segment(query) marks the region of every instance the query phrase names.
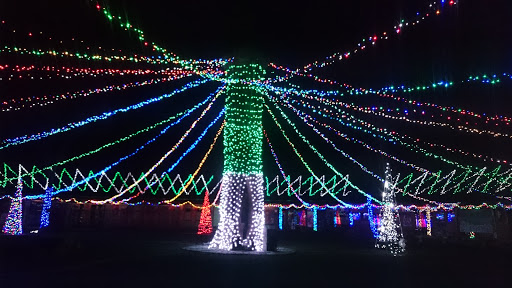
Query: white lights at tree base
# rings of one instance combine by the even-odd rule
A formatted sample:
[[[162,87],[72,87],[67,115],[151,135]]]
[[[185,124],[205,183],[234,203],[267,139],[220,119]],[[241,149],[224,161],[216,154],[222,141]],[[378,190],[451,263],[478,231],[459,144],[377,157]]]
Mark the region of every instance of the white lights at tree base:
[[[226,173],[223,178],[220,200],[220,221],[216,232],[213,239],[210,243],[209,248],[227,250],[251,250],[260,252],[264,251],[264,227],[265,223],[264,212],[264,197],[263,174],[250,174]]]

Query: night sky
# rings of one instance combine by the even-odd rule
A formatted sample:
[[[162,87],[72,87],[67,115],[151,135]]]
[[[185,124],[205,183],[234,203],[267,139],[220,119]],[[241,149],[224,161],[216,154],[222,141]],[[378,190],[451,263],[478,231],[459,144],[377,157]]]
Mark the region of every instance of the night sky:
[[[388,85],[427,85],[435,81],[461,81],[471,75],[510,73],[512,65],[510,27],[512,4],[508,0],[490,1],[462,0],[453,7],[441,9],[441,15],[430,17],[415,27],[397,35],[392,28],[402,19],[411,19],[419,12],[426,11],[429,1],[204,1],[146,1],[105,1],[98,4],[110,9],[114,15],[121,15],[145,32],[145,37],[185,58],[203,59],[237,57],[247,58],[264,65],[270,62],[294,68],[319,60],[335,52],[351,50],[362,38],[386,31],[390,32],[390,38],[329,67],[311,71],[315,75],[360,87],[376,89]],[[99,51],[106,54],[129,55],[154,55],[135,35],[110,24],[96,9],[97,1],[1,1],[0,9],[0,46],[51,49],[62,51]],[[45,139],[0,150],[0,162],[15,166],[18,162],[28,167],[48,165],[87,151],[164,119],[197,103],[215,90],[218,84],[210,83],[156,104]],[[177,81],[88,96],[80,99],[60,101],[56,104],[0,114],[0,140],[44,131],[169,92],[196,78],[190,77]],[[493,86],[476,83],[457,85],[452,88],[402,95],[421,101],[467,109],[480,113],[510,115],[512,80],[503,79],[502,83]],[[443,128],[426,127],[357,114],[361,118],[391,130],[400,131],[413,137],[503,159],[512,159],[510,138],[472,135]],[[141,76],[38,80],[16,79],[6,81],[10,73],[0,70],[0,100],[61,93],[149,79]],[[139,174],[146,170],[168,150],[199,115],[197,110],[193,115],[138,155],[113,170]],[[350,179],[374,195],[378,195],[379,184],[323,141],[297,117],[292,117],[303,132],[330,160],[339,170],[350,174]],[[43,65],[124,69],[155,67],[148,64],[89,62],[82,60],[29,56],[1,52],[0,65]],[[118,147],[70,164],[65,168],[97,171],[130,152],[157,134],[157,130],[122,144]],[[393,145],[340,126],[342,131],[382,150],[435,171],[450,171],[450,166],[415,154],[397,145]],[[292,175],[306,175],[305,171],[272,122],[265,113],[264,124],[286,170]],[[336,140],[336,144],[377,174],[383,175],[385,164],[389,159],[342,140]],[[191,173],[211,142],[216,125],[201,144],[175,171],[181,174]],[[346,96],[346,101],[368,106],[386,106],[404,109],[410,106],[372,96]],[[220,100],[172,159],[163,163],[170,165],[197,137],[202,130],[223,107]],[[222,175],[222,144],[217,146],[202,172],[206,175]],[[291,137],[319,175],[333,175],[297,137]],[[295,77],[291,82],[306,89],[337,90],[336,86],[316,83],[310,79]],[[435,150],[451,160],[482,167],[486,164],[471,158]],[[279,173],[266,146],[264,152],[265,173],[270,177]],[[389,162],[396,171],[408,174],[411,170],[395,162]],[[427,195],[431,198],[462,201],[463,197]],[[511,128],[484,126],[490,130],[512,133]],[[347,197],[348,201],[360,203],[365,201],[356,195]],[[11,190],[0,188],[0,194],[11,194]],[[488,166],[493,169],[498,165],[493,163]]]

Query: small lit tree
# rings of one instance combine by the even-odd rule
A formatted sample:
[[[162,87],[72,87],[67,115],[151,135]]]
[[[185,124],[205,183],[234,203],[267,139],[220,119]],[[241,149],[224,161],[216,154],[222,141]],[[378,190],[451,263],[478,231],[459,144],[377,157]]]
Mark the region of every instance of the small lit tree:
[[[22,226],[22,200],[23,202],[22,194],[23,184],[20,176],[18,179],[17,188],[14,198],[12,199],[10,207],[7,218],[3,227],[2,232],[5,234],[16,235],[20,235],[23,233]]]
[[[213,230],[212,224],[211,209],[209,200],[209,196],[208,189],[207,191],[206,189],[203,203],[202,208],[198,230],[197,234],[199,235],[204,234],[211,234]]]
[[[382,195],[383,203],[380,213],[380,224],[378,230],[378,235],[375,247],[388,250],[392,255],[396,256],[405,252],[405,247],[399,215],[396,209],[395,194],[394,184],[392,184],[391,170],[388,163],[386,169],[386,173],[384,185],[384,191]]]

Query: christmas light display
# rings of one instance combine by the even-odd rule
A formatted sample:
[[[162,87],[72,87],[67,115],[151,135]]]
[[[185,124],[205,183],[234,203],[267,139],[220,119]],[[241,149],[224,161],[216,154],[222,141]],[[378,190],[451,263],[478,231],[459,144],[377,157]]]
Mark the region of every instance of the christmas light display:
[[[262,251],[264,247],[264,192],[262,168],[263,131],[262,126],[262,112],[263,96],[260,86],[243,85],[240,80],[247,81],[263,80],[265,72],[262,67],[256,64],[247,65],[232,65],[226,71],[230,81],[226,93],[226,126],[224,132],[224,169],[220,202],[220,222],[209,247],[223,250],[242,249]]]
[[[313,231],[318,231],[318,210],[331,209],[335,211],[333,222],[336,227],[341,225],[340,210],[347,214],[350,227],[358,220],[362,209],[367,209],[369,224],[379,248],[388,249],[394,256],[404,252],[398,211],[413,211],[425,216],[427,235],[432,236],[431,213],[438,211],[447,212],[455,209],[512,208],[503,204],[462,205],[455,203],[439,203],[416,196],[422,193],[500,192],[512,186],[512,170],[501,166],[491,168],[467,165],[459,158],[451,159],[435,149],[509,166],[510,161],[430,142],[376,125],[359,117],[379,117],[432,128],[445,128],[474,135],[512,138],[509,134],[494,127],[509,125],[512,117],[482,113],[405,98],[402,94],[449,88],[462,83],[477,82],[494,85],[512,77],[508,73],[472,76],[461,81],[437,81],[419,86],[391,85],[376,89],[356,88],[307,73],[314,68],[321,68],[348,57],[395,35],[433,15],[440,15],[442,7],[433,1],[425,13],[418,13],[414,20],[400,20],[393,30],[366,37],[352,50],[336,54],[294,70],[271,63],[272,67],[285,72],[285,76],[273,79],[265,78],[265,70],[259,65],[231,65],[226,71],[222,67],[233,59],[184,59],[146,39],[143,31],[134,27],[123,17],[114,15],[100,4],[95,7],[109,20],[124,29],[135,33],[145,49],[161,54],[157,56],[125,55],[111,55],[107,52],[31,49],[3,46],[0,53],[24,55],[29,59],[37,58],[74,59],[88,63],[103,61],[113,65],[121,61],[126,65],[144,64],[130,69],[76,67],[68,66],[0,65],[0,80],[65,79],[85,77],[121,76],[140,77],[140,81],[63,94],[4,99],[0,104],[1,111],[11,111],[38,106],[45,106],[61,100],[175,80],[195,75],[202,78],[175,90],[171,93],[44,132],[2,140],[0,149],[41,139],[110,117],[118,113],[137,109],[213,80],[224,84],[205,100],[188,110],[93,150],[42,168],[33,167],[30,171],[19,165],[18,177],[6,163],[0,174],[0,187],[17,184],[15,197],[3,196],[12,199],[8,220],[3,232],[11,234],[21,233],[21,204],[23,199],[44,199],[40,228],[48,226],[52,196],[70,190],[111,192],[116,194],[106,200],[53,199],[64,202],[125,205],[170,205],[177,208],[187,204],[202,211],[197,234],[212,233],[211,206],[220,208],[220,224],[209,247],[224,250],[238,249],[260,251],[264,250],[264,207],[279,208],[279,229],[283,231],[283,209],[303,209],[294,220],[303,226],[312,224]],[[210,103],[173,147],[151,167],[137,177],[129,173],[125,176],[119,172],[108,175],[115,166],[136,154],[206,102]],[[336,151],[385,187],[382,202],[349,180],[349,174],[341,173],[315,145],[283,110],[291,111]],[[163,124],[169,125],[156,136],[129,154],[98,172],[82,173],[78,168],[73,175],[64,168],[58,173],[54,168],[85,157],[149,131]],[[284,172],[262,124],[263,105],[309,174],[293,178]],[[341,149],[329,133],[413,169],[415,173],[392,175],[388,165],[384,178]],[[399,145],[422,156],[427,156],[459,168],[447,173],[404,160],[362,140],[342,132],[336,125],[346,127],[392,145]],[[183,153],[159,175],[154,172],[185,140],[222,93],[226,96],[226,105]],[[207,133],[224,115],[225,119],[194,173],[182,178],[179,174],[173,179],[169,176],[187,155],[196,148]],[[221,133],[224,133],[224,170],[221,181],[198,175]],[[300,145],[287,136],[280,119],[284,119],[302,141],[335,174],[331,178],[318,174],[297,149]],[[339,85],[342,90],[307,90],[286,81],[294,76],[308,77],[320,83]],[[264,178],[262,156],[264,135],[281,174],[273,178]],[[373,95],[408,105],[404,108],[394,104],[362,105],[341,96]],[[395,204],[396,192],[430,203],[422,206]],[[337,198],[352,192],[351,188],[366,197],[366,204],[349,204]],[[267,196],[295,197],[300,204],[264,204],[265,190]],[[205,192],[202,207],[189,201],[179,204],[173,203],[182,195],[200,195]],[[308,202],[301,197],[327,196],[337,201],[336,205],[320,205]],[[150,203],[141,198],[147,190],[154,194],[160,192],[171,197],[156,203]],[[42,188],[46,194],[21,196],[24,183],[29,189]],[[374,218],[373,209],[380,209],[380,217]],[[211,204],[209,198],[218,188],[215,199]],[[456,214],[449,212],[447,218],[450,223]],[[309,212],[313,222],[305,223]],[[213,189],[209,190],[210,183],[217,183]]]
[[[380,216],[379,234],[377,238],[376,245],[377,248],[385,249],[391,253],[394,257],[405,252],[404,244],[399,243],[404,241],[401,228],[400,219],[396,208],[394,186],[392,183],[391,172],[388,163],[386,169],[386,179],[384,184],[383,201],[384,205],[381,209]]]
[[[43,200],[43,206],[41,214],[40,223],[40,229],[49,226],[50,218],[50,212],[52,201],[52,194],[53,190],[54,189],[51,188],[47,189]]]
[[[7,217],[4,225],[2,231],[4,234],[15,235],[21,235],[23,232],[22,226],[23,212],[23,208],[22,204],[23,200],[22,195],[23,183],[19,177],[15,194],[11,201],[11,203]]]
[[[206,191],[201,212],[200,220],[197,234],[201,235],[202,234],[211,234],[213,230],[212,224],[211,211],[208,191]]]

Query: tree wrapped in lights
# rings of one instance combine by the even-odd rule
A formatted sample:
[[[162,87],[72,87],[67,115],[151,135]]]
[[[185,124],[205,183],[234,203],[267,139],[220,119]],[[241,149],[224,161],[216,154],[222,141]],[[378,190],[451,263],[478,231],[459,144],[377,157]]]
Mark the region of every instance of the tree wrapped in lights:
[[[262,127],[263,89],[253,81],[263,80],[265,72],[261,66],[256,64],[233,65],[227,69],[228,83],[226,90],[226,107],[224,135],[224,165],[222,187],[220,198],[220,219],[218,228],[209,246],[210,248],[226,250],[238,249],[264,251],[264,182],[262,170],[263,131]]]
[[[397,210],[395,210],[395,196],[394,185],[392,184],[391,171],[388,163],[386,169],[383,197],[383,205],[380,212],[380,224],[378,230],[379,231],[375,247],[388,250],[392,255],[396,256],[406,251],[405,248],[399,215]]]
[[[43,206],[41,214],[40,223],[40,228],[43,228],[49,226],[49,220],[52,196],[53,188],[48,188],[46,191],[44,198]]]
[[[23,184],[20,176],[18,179],[17,188],[14,198],[12,199],[10,207],[7,218],[3,227],[2,232],[5,234],[16,235],[20,235],[23,233],[22,226],[22,200],[23,202],[22,194]]]
[[[211,234],[213,230],[212,224],[211,209],[210,210],[209,194],[207,190],[206,190],[201,212],[197,235],[207,234]]]

